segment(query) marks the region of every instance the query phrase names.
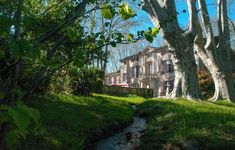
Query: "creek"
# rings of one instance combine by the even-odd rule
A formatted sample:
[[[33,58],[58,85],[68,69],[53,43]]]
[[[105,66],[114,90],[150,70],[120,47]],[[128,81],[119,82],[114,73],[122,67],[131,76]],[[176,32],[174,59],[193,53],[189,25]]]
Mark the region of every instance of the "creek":
[[[134,117],[133,120],[132,124],[131,124],[123,130],[121,132],[117,133],[112,136],[97,142],[95,150],[133,150],[139,146],[140,144],[140,137],[143,135],[146,128],[146,120],[143,118],[138,117]]]

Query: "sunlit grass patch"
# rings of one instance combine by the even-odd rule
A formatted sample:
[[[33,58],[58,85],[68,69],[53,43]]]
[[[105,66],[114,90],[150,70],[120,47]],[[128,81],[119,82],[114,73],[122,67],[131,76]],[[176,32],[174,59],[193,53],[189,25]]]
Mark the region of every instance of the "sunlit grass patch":
[[[174,145],[182,146],[184,142],[191,141],[195,147],[210,149],[219,149],[225,147],[228,149],[235,149],[235,141],[234,137],[235,133],[235,105],[225,102],[221,102],[215,103],[191,101],[186,100],[182,99],[178,100],[156,99],[153,99],[142,103],[139,107],[139,114],[147,116],[148,120],[148,125],[146,133],[142,139],[142,148],[147,149],[153,149],[163,147],[170,143]]]
[[[120,101],[125,102],[132,104],[139,104],[145,101],[145,98],[135,95],[128,95],[124,97],[125,96],[114,96],[102,94],[93,94],[93,96],[106,98]]]

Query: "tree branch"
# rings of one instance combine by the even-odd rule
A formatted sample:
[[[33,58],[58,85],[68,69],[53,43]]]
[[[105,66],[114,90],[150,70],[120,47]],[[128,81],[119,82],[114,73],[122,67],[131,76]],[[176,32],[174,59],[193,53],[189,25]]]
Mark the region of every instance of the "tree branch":
[[[208,14],[208,10],[207,9],[205,0],[198,0],[198,1],[200,12],[201,17],[202,21],[202,25],[205,27],[206,31],[206,42],[205,49],[215,50],[216,47],[215,46],[214,36],[211,24],[210,23],[210,19]]]
[[[226,50],[227,48],[228,52],[227,50],[228,53],[228,57],[230,54],[230,35],[229,24],[228,19],[227,8],[227,4],[226,0],[222,0],[220,7],[221,7],[221,33],[220,44],[219,46]]]
[[[183,33],[183,36],[187,37],[185,36],[187,36],[191,43],[192,42],[194,41],[197,34],[200,34],[201,29],[200,26],[198,19],[196,5],[196,0],[187,0],[188,9],[189,13],[189,26],[187,30]]]
[[[70,23],[76,19],[77,18],[83,15],[84,15],[83,12],[84,11],[86,6],[88,2],[86,1],[84,1],[80,3],[75,7],[75,11],[74,13],[72,12],[68,14],[65,18],[65,21],[57,27],[52,30],[52,31],[47,34],[40,37],[39,37],[38,41],[40,42],[38,43],[41,43],[45,41],[51,37],[56,33],[64,26],[69,23]],[[85,13],[87,13],[94,10],[96,8],[93,8],[93,9],[87,12]]]
[[[217,0],[217,15],[218,19],[217,17],[218,20],[217,25],[218,23],[218,28],[219,36],[221,36],[222,32],[221,19],[221,0]]]

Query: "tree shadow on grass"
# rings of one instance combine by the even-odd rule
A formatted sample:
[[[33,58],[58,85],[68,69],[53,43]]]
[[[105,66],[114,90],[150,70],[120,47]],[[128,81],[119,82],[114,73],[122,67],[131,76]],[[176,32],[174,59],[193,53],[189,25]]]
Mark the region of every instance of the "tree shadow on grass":
[[[44,131],[43,130],[43,134],[39,134],[38,136],[30,136],[22,143],[20,148],[22,149],[26,148],[35,149],[81,149],[88,145],[93,143],[100,138],[110,135],[121,129],[132,121],[133,113],[129,106],[100,97],[72,97],[65,100],[66,96],[46,95],[48,96],[41,96],[35,97],[32,106],[40,111],[41,117],[41,127]]]
[[[139,106],[140,113],[144,112],[144,113],[148,112],[148,126],[145,134],[142,139],[141,149],[159,149],[163,148],[168,149],[174,149],[178,148],[181,149],[185,149],[185,143],[189,143],[193,146],[199,149],[235,149],[235,122],[234,124],[235,116],[235,108],[233,112],[220,109],[214,105],[206,105],[198,103],[193,103],[187,102],[190,104],[179,103],[172,101],[147,101]]]

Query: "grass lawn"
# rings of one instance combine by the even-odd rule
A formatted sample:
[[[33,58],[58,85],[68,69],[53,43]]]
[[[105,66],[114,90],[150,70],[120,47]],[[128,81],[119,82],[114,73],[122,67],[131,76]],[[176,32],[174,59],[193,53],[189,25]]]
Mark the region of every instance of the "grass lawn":
[[[19,149],[28,149],[39,150],[43,149],[47,150],[54,149],[82,149],[88,144],[93,142],[98,139],[108,135],[116,132],[122,128],[130,123],[134,114],[131,108],[130,103],[137,104],[143,102],[144,99],[139,97],[118,97],[112,96],[95,94],[91,97],[82,97],[67,95],[50,95],[38,96],[33,99],[32,107],[33,107],[39,110],[41,114],[41,128],[39,134],[36,136],[31,135],[20,145]]]
[[[165,149],[180,149],[184,148],[188,149],[196,147],[199,149],[235,149],[235,104],[230,104],[226,102],[219,102],[214,104],[206,102],[195,102],[184,100],[176,100],[176,101],[161,99],[153,99],[144,102],[139,105],[139,114],[147,117],[148,121],[147,128],[145,134],[142,138],[141,149],[151,150],[164,148]]]
[[[136,113],[147,118],[147,128],[143,137],[141,137],[141,144],[140,149],[146,150],[161,149],[191,149],[195,148],[202,149],[235,149],[235,104],[224,102],[213,103],[205,102],[199,102],[183,100],[177,100],[175,101],[163,99],[152,99],[144,100],[144,98],[133,96],[123,97],[95,94],[91,97],[86,97],[67,95],[50,95],[38,96],[33,99],[32,106],[40,111],[41,115],[41,128],[37,135],[33,135],[29,136],[23,141],[18,149],[43,150],[63,149],[75,150],[87,148],[88,145],[104,137],[116,132],[131,123],[134,113],[130,104],[136,104],[138,109]]]

